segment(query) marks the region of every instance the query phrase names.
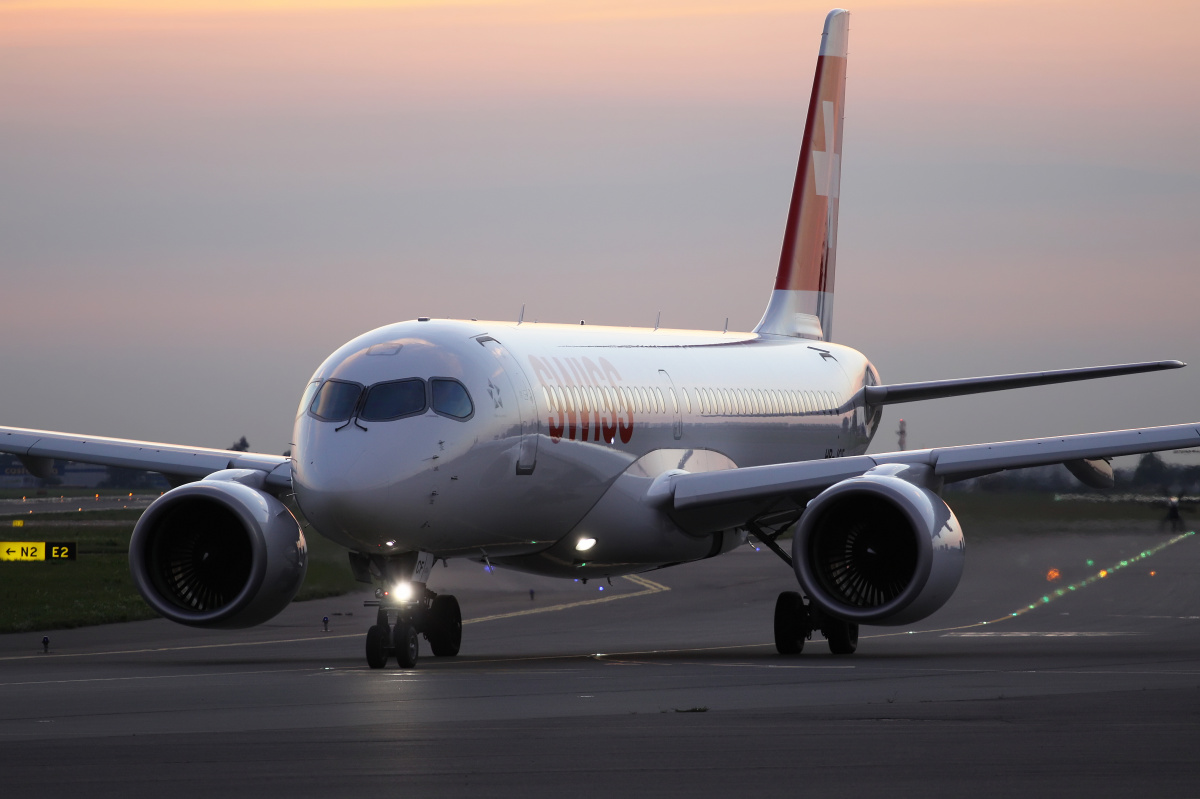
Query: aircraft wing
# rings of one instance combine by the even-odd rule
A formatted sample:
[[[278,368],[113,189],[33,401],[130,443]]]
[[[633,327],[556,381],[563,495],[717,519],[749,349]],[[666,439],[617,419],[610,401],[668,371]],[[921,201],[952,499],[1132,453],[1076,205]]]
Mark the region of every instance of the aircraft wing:
[[[159,472],[175,483],[200,479],[214,472],[226,469],[255,469],[266,473],[265,485],[271,489],[280,490],[290,488],[290,459],[283,456],[174,445],[143,441],[98,437],[29,429],[0,427],[0,452],[16,455],[34,476],[45,476],[55,459]]]
[[[1200,442],[1200,423],[1057,437],[1000,442],[778,464],[701,473],[675,475],[671,481],[670,499],[674,518],[692,532],[709,532],[738,526],[772,512],[802,509],[809,499],[830,486],[884,464],[922,464],[930,467],[935,475],[950,483],[1005,470],[1198,446]]]

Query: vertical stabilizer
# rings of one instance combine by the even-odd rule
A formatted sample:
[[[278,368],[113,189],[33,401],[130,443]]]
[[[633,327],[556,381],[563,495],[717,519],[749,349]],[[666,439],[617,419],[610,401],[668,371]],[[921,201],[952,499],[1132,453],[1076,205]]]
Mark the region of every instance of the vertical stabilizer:
[[[755,332],[767,334],[831,340],[834,285],[849,11],[835,8],[826,18],[775,286],[769,305]]]

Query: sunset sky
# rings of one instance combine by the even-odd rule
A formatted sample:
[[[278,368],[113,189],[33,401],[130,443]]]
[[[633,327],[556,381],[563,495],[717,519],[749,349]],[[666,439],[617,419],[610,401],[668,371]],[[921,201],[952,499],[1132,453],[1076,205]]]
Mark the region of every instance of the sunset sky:
[[[527,319],[650,326],[661,309],[664,326],[749,329],[757,322],[772,286],[824,13],[831,6],[806,0],[481,0],[129,2],[0,2],[0,424],[223,447],[245,434],[257,451],[284,451],[299,391],[324,356],[361,331],[419,315],[514,319],[525,303]],[[1171,373],[889,408],[874,450],[894,449],[896,420],[907,418],[911,448],[1200,420],[1200,2],[869,0],[852,6],[834,339],[865,351],[888,383],[1174,357],[1194,365]]]

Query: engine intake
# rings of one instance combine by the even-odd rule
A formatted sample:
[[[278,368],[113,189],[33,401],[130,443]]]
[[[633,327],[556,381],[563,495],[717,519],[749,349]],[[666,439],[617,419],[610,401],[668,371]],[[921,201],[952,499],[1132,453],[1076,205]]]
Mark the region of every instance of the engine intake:
[[[793,563],[800,584],[813,602],[830,615],[853,622],[886,625],[906,624],[926,617],[941,607],[953,593],[961,577],[965,550],[961,528],[951,509],[932,491],[889,473],[873,472],[835,484],[809,503],[793,539]]]
[[[166,618],[189,626],[232,628],[255,626],[277,615],[293,599],[302,584],[307,568],[307,546],[295,517],[280,501],[242,480],[254,482],[257,474],[249,470],[227,470],[169,491],[150,505],[136,524],[129,547],[130,568],[136,586],[147,603]]]

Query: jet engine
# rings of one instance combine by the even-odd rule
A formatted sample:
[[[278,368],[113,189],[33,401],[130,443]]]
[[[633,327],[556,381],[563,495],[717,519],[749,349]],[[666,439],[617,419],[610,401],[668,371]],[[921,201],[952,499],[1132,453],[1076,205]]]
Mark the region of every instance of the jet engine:
[[[295,517],[279,500],[261,490],[263,473],[252,470],[225,470],[169,491],[153,502],[138,520],[132,535],[129,552],[131,573],[137,588],[148,604],[169,620],[196,627],[237,628],[254,626],[275,616],[293,599],[302,584],[307,568],[307,545]]]
[[[963,568],[965,549],[961,529],[953,512],[933,491],[895,475],[911,471],[914,467],[888,465],[833,485],[808,503],[793,539],[793,563],[799,582],[814,604],[829,615],[859,624],[900,625],[923,619],[941,607],[957,587]]]

